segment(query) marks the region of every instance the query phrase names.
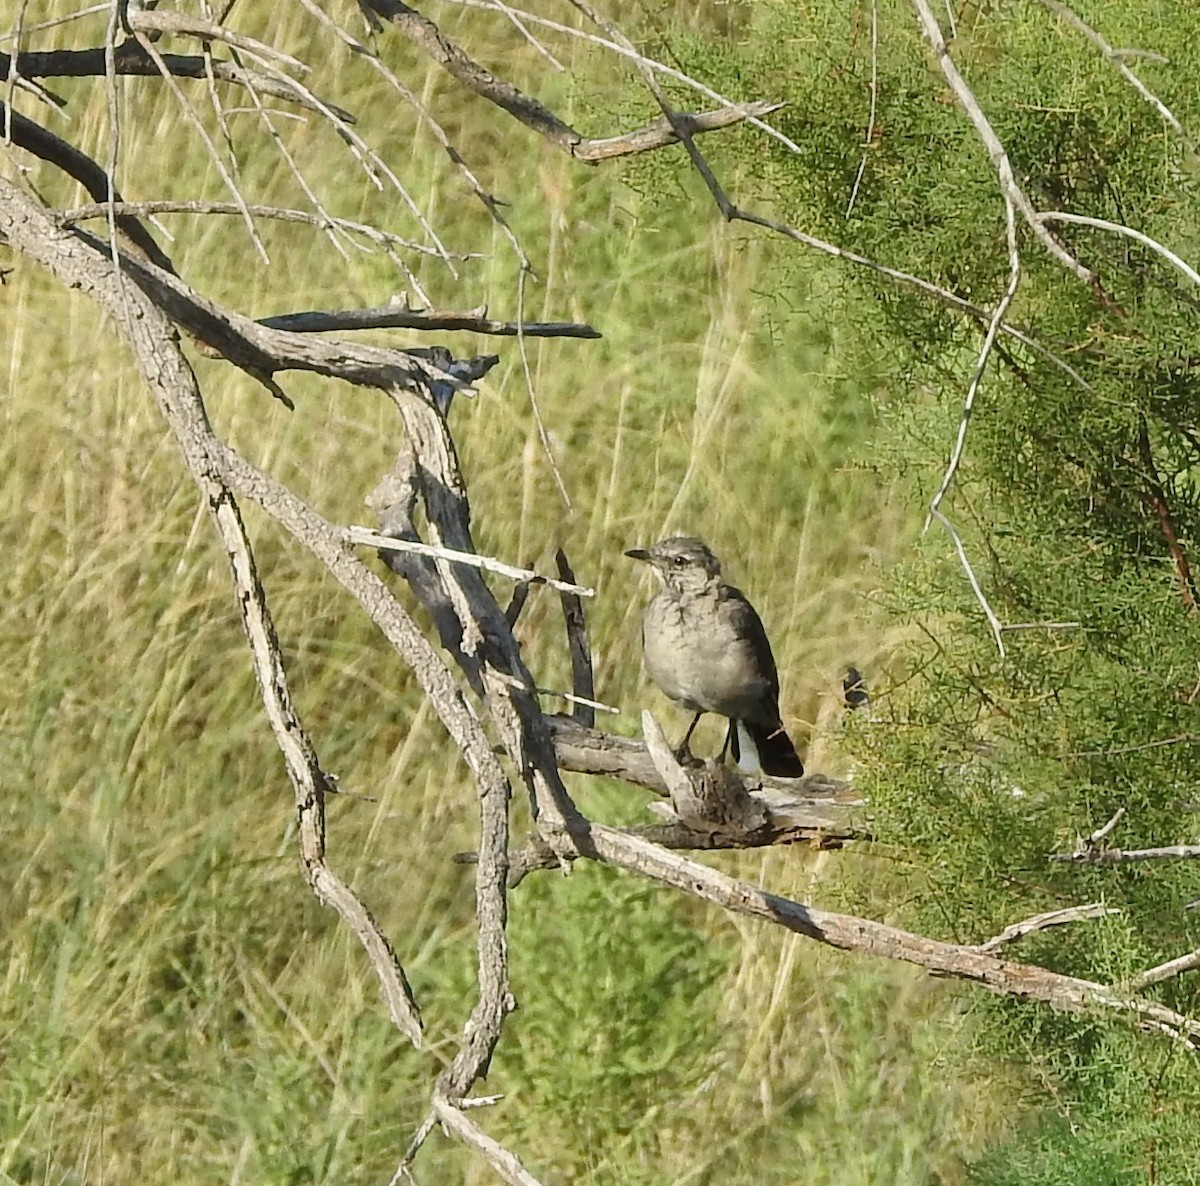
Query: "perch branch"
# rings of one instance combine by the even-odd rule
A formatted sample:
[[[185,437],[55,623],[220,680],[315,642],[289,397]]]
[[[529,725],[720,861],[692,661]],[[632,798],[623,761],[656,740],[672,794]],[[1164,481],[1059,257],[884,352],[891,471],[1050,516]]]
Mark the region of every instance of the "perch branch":
[[[998,995],[1045,1003],[1059,1010],[1086,1015],[1113,1013],[1131,1018],[1135,1024],[1171,1035],[1200,1050],[1200,1022],[1153,1002],[1098,983],[1056,973],[1040,967],[1007,961],[976,949],[924,937],[871,920],[815,909],[773,894],[618,830],[591,823],[574,827],[570,835],[580,856],[629,870],[730,911],[766,920],[824,945],[913,964],[940,975],[980,985]]]

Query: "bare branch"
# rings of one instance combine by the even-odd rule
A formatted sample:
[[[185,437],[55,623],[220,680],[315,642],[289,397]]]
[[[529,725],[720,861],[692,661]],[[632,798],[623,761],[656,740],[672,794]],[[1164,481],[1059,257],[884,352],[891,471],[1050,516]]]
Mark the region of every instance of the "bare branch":
[[[682,851],[733,851],[793,845],[803,845],[822,851],[841,849],[850,839],[870,839],[866,834],[847,836],[834,827],[817,826],[814,822],[788,824],[784,816],[770,818],[764,826],[753,831],[740,832],[726,828],[706,828],[702,825],[689,825],[678,819],[666,823],[618,828],[618,832],[656,845],[664,849]],[[520,848],[510,854],[509,889],[516,888],[529,873],[544,869],[561,868],[563,860],[539,834],[531,833]],[[474,852],[454,854],[454,861],[467,864],[474,863],[477,858]]]
[[[1093,845],[1097,844],[1110,834],[1126,813],[1125,807],[1120,807],[1106,823],[1091,833],[1086,842]]]
[[[1164,981],[1180,974],[1200,968],[1200,949],[1196,950],[1147,970],[1134,977],[1127,986],[1131,992],[1139,992],[1151,985]]]
[[[1020,257],[1016,235],[1015,210],[1012,200],[1005,194],[1006,230],[1010,264],[1010,277],[1008,285],[991,318],[965,396],[956,440],[942,482],[930,503],[923,530],[928,530],[933,518],[950,488],[964,451],[968,427],[983,374],[1000,326],[1016,294],[1021,274]]]
[[[977,946],[977,950],[984,952],[993,951],[1006,943],[1015,941],[1048,928],[1083,920],[1087,920],[1121,913],[1120,909],[1106,906],[1102,901],[1085,905],[1062,908],[1040,914],[1010,925],[992,938]]]
[[[446,560],[534,584],[544,584],[561,592],[580,596],[595,597],[595,590],[566,581],[541,575],[531,570],[517,567],[489,557],[416,541],[382,535],[362,527],[351,526],[345,530],[346,541],[352,544],[386,550],[402,551]]]
[[[1179,121],[1167,107],[1123,61],[1124,57],[1144,57],[1163,62],[1167,61],[1160,55],[1144,51],[1125,49],[1114,49],[1102,36],[1059,0],[1041,0],[1043,6],[1066,21],[1097,47],[1102,54],[1137,92],[1158,111],[1164,120],[1188,146],[1192,146],[1192,142]]]
[[[482,1154],[501,1178],[512,1186],[541,1186],[540,1181],[528,1172],[516,1156],[489,1136],[453,1102],[439,1093],[433,1096],[433,1108],[440,1122],[450,1134]]]
[[[591,140],[572,128],[536,99],[532,98],[478,64],[445,36],[434,22],[398,0],[362,0],[363,7],[392,23],[463,85],[502,109],[566,153],[588,164],[660,148],[678,142],[678,127],[662,122],[616,137]],[[757,117],[779,108],[780,104],[740,104],[718,99],[724,105],[717,111],[687,116],[689,131],[699,133],[718,129],[746,119],[754,123]],[[554,28],[566,28],[501,3],[490,3],[480,6]]]
[[[213,21],[173,11],[159,10],[130,6],[127,16],[129,26],[133,31],[145,33],[156,32],[195,37],[207,41],[216,41],[287,67],[300,73],[309,73],[310,68],[307,64],[275,47],[231,30]]]
[[[373,308],[330,312],[316,311],[285,314],[259,319],[259,323],[274,328],[301,333],[397,328],[425,331],[465,331],[495,336],[560,337],[598,339],[604,336],[590,325],[570,322],[505,322],[488,319],[486,306],[464,312],[412,309],[397,304]]]
[[[633,871],[730,911],[766,920],[825,945],[910,963],[940,975],[977,984],[999,995],[1043,1002],[1062,1011],[1086,1015],[1113,1013],[1131,1018],[1137,1024],[1166,1032],[1200,1051],[1200,1022],[1152,1001],[1136,997],[1095,982],[1059,974],[1040,967],[1007,961],[985,952],[921,936],[869,920],[811,908],[773,894],[638,838],[598,824],[573,827],[571,835],[580,856]]]
[[[307,224],[324,229],[328,224],[358,234],[381,246],[399,246],[426,255],[442,256],[436,249],[364,223],[295,209],[248,203],[245,208],[256,217]],[[144,216],[165,213],[204,215],[241,215],[242,209],[238,204],[203,201],[152,200],[140,202],[115,202],[112,206],[118,215]],[[55,212],[54,217],[63,225],[69,225],[106,215],[109,205],[106,201]],[[476,254],[452,254],[452,259],[482,258]]]
[[[612,710],[596,701],[591,653],[583,605],[578,594],[566,589],[560,589],[560,602],[563,614],[572,666],[572,695],[568,698],[575,706],[574,719],[585,728],[591,728],[595,722],[595,709],[600,708]],[[561,581],[574,584],[574,574],[563,548],[556,549],[556,563]]]
[[[850,840],[871,838],[862,810],[865,802],[845,783],[811,771],[798,781],[744,776],[732,770],[698,762],[687,769],[686,776],[702,785],[686,793],[704,802],[745,804],[744,808],[713,810],[705,820],[706,809],[700,809],[683,825],[673,813],[668,828],[632,829],[633,834],[644,835],[670,848],[742,848],[807,841],[834,848]],[[666,796],[668,786],[645,743],[587,728],[564,716],[548,716],[545,721],[551,732],[560,769],[622,780]]]
[[[1050,222],[1061,222],[1087,226],[1107,231],[1135,240],[1159,254],[1186,277],[1191,283],[1200,286],[1200,274],[1175,253],[1142,232],[1115,222],[1062,211],[1042,211],[1033,216],[1041,223]]]
[[[1102,291],[1096,274],[1073,257],[1045,228],[1027,197],[1016,181],[1006,150],[953,61],[936,17],[927,0],[913,0],[923,31],[933,50],[938,66],[974,125],[997,173],[1002,192],[1016,207],[1046,250],[1075,276],[1098,293]]]
[[[1148,849],[1124,850],[1115,848],[1079,849],[1069,853],[1050,853],[1048,858],[1051,862],[1094,864],[1130,863],[1174,859],[1200,859],[1200,845],[1186,845],[1182,844]]]
[[[679,142],[679,128],[689,135],[697,135],[727,127],[773,113],[787,105],[781,102],[755,101],[741,104],[732,104],[704,113],[678,112],[674,123],[664,118],[637,130],[613,137],[580,141],[571,154],[587,164],[659,149]]]
[[[984,613],[995,639],[1001,658],[1005,657],[1006,653],[1002,635],[1004,627],[992,609],[984,593],[967,555],[965,547],[957,531],[952,524],[939,510],[930,509],[930,516],[940,522],[950,535],[960,562],[966,574],[973,592]]]

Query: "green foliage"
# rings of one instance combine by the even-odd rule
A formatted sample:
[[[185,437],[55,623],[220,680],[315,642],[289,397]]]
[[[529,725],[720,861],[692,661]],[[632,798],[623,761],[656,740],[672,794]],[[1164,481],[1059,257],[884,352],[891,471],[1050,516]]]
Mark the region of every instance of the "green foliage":
[[[1021,286],[1008,318],[1069,362],[1083,381],[1003,335],[993,352],[947,510],[959,530],[992,607],[1004,623],[1072,623],[1006,633],[1002,659],[948,540],[935,523],[925,544],[890,574],[882,600],[892,621],[910,629],[875,700],[879,719],[855,730],[878,833],[916,865],[904,888],[904,920],[959,942],[979,942],[1015,919],[1065,904],[1102,899],[1122,913],[1025,940],[1020,956],[1070,974],[1115,983],[1198,945],[1200,922],[1181,907],[1200,887],[1200,872],[1187,862],[1081,867],[1047,862],[1124,806],[1127,815],[1109,842],[1131,849],[1195,841],[1195,769],[1200,753],[1196,687],[1200,624],[1188,605],[1180,556],[1195,559],[1200,537],[1200,388],[1195,377],[1200,305],[1194,285],[1148,247],[1103,230],[1052,223],[1065,246],[1098,274],[1103,296],[1072,278],[1020,222]],[[878,109],[869,147],[864,150],[871,58],[869,19],[862,6],[761,4],[738,44],[715,43],[698,26],[673,43],[686,68],[727,93],[789,99],[777,124],[800,148],[751,152],[733,137],[708,146],[735,199],[893,268],[912,272],[990,311],[1010,279],[1003,204],[993,165],[930,55],[908,4],[879,4]],[[1084,38],[1033,3],[959,9],[952,51],[1036,209],[1069,211],[1133,226],[1194,262],[1200,243],[1196,153]],[[1192,1181],[1200,1156],[1200,1128],[1180,1121],[1195,1110],[1195,1061],[1118,1021],[1047,1019],[1043,1009],[974,1001],[983,1048],[1035,1071],[1047,1119],[979,1163],[980,1182]],[[860,328],[859,353],[889,352],[899,373],[880,390],[876,457],[904,477],[914,512],[933,495],[944,468],[982,332],[928,297],[859,268],[836,307]],[[1134,68],[1194,134],[1200,114],[1189,80],[1200,67],[1200,11],[1186,4],[1077,5],[1113,44],[1160,52],[1171,61],[1135,59]],[[1194,974],[1165,981],[1148,994],[1190,1017],[1200,1009]],[[806,256],[777,272],[779,287],[801,284]],[[851,213],[846,212],[860,158],[866,163]],[[857,904],[870,910],[872,882],[863,881]]]

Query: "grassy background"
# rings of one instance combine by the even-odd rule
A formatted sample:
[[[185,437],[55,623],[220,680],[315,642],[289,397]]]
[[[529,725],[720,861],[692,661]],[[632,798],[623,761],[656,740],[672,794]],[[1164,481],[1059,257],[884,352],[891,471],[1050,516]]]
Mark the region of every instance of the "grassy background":
[[[8,675],[0,702],[0,760],[6,773],[0,848],[2,1172],[10,1181],[384,1182],[421,1116],[432,1074],[451,1056],[473,992],[472,885],[450,854],[473,845],[474,799],[462,766],[407,672],[320,568],[248,508],[300,710],[342,787],[378,799],[330,804],[330,860],[364,897],[395,941],[429,1023],[427,1051],[415,1054],[389,1028],[358,946],[310,896],[296,870],[289,787],[259,708],[222,559],[197,496],[125,354],[88,302],[20,261],[0,296],[5,357],[0,622]],[[841,670],[848,658],[877,671],[890,644],[870,615],[870,591],[912,526],[906,509],[865,461],[884,369],[863,369],[864,348],[836,315],[837,272],[780,244],[724,227],[696,186],[654,195],[644,183],[654,163],[589,171],[554,153],[388,38],[389,59],[428,101],[506,210],[540,272],[528,315],[588,320],[604,331],[602,342],[530,341],[532,380],[573,505],[563,507],[538,438],[515,344],[439,335],[455,351],[502,353],[478,400],[459,400],[453,414],[482,549],[541,566],[559,543],[599,595],[589,609],[600,697],[625,710],[615,727],[632,732],[644,704],[681,723],[640,675],[636,621],[649,588],[620,552],[679,529],[704,535],[765,616],[783,675],[785,715],[818,769],[846,771],[839,735]],[[508,1098],[483,1121],[536,1169],[561,1182],[900,1183],[961,1180],[960,1160],[1001,1124],[989,1077],[962,1067],[970,1041],[946,996],[907,970],[844,958],[602,869],[581,867],[569,878],[531,878],[512,899],[513,981],[519,999],[487,1086]],[[363,499],[389,463],[400,425],[379,395],[289,375],[290,414],[230,367],[195,359],[218,430],[336,521],[364,522]],[[455,251],[487,252],[455,281],[433,260],[413,265],[436,303],[515,316],[515,260],[430,138],[368,73],[319,48],[313,88],[364,114],[364,128]],[[175,220],[174,260],[193,285],[252,314],[381,303],[402,285],[382,256],[339,257],[311,230],[263,224],[272,266],[260,267],[237,220]],[[125,88],[123,186],[129,197],[225,195],[171,102],[145,81]],[[606,105],[632,118],[633,104],[590,50],[560,49],[584,81],[561,83],[510,30],[450,12],[444,25],[590,131],[615,132]],[[903,875],[832,856],[781,851],[711,858],[780,892],[836,903],[845,874],[903,897]],[[281,124],[307,175],[337,212],[410,232],[395,200],[371,193],[327,132]],[[260,201],[301,202],[252,117],[236,116],[242,182]],[[541,595],[523,617],[520,638],[543,685],[569,682],[556,601]],[[574,777],[582,808],[606,822],[646,819],[635,789]],[[491,1181],[482,1164],[435,1135],[419,1163],[421,1182]],[[104,105],[91,83],[65,83],[85,145],[105,158]],[[271,33],[291,49],[324,44],[295,9]],[[80,200],[43,168],[32,177],[51,199]]]

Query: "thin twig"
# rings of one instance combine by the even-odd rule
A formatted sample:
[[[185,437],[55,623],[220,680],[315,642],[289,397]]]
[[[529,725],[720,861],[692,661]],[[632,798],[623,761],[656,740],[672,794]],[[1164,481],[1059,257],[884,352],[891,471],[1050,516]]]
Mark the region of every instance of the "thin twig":
[[[981,607],[992,631],[1001,657],[1006,657],[1006,652],[1002,636],[1003,625],[993,611],[984,594],[966,553],[965,547],[957,531],[946,517],[939,510],[930,510],[931,517],[941,523],[950,535],[953,541],[958,557],[977,600]]]
[[[422,1121],[389,1182],[389,1186],[397,1186],[403,1177],[413,1181],[412,1168],[415,1157],[437,1124],[437,1115],[432,1112]]]
[[[1123,746],[1100,750],[1082,751],[1070,751],[1061,756],[1065,758],[1098,757],[1108,757],[1172,746],[1177,744],[1200,743],[1200,734],[1185,733],[1167,738],[1163,738],[1148,742]]]
[[[559,591],[580,596],[595,597],[595,590],[570,582],[541,575],[531,570],[511,565],[493,558],[426,543],[381,535],[365,527],[351,526],[344,533],[347,542],[355,545],[416,554],[445,560],[498,574],[515,580],[547,585]]]
[[[519,270],[517,280],[517,340],[523,375],[538,436],[565,510],[569,515],[573,508],[570,496],[555,455],[552,443],[542,415],[530,366],[524,331],[525,286],[531,270],[523,264]]]
[[[253,216],[283,221],[305,223],[320,228],[328,221],[341,228],[370,239],[378,245],[394,245],[423,254],[441,256],[436,249],[364,223],[289,208],[247,203],[246,208]],[[202,215],[240,215],[243,209],[239,204],[204,201],[153,200],[140,202],[114,202],[114,211],[120,215],[140,216],[167,213]],[[108,203],[96,203],[55,212],[55,217],[63,226],[106,215]],[[461,254],[453,256],[458,259],[483,258],[475,253]]]
[[[1119,223],[1083,215],[1060,211],[1042,211],[1033,215],[1038,222],[1061,222],[1087,226],[1117,234],[1135,240],[1159,254],[1186,277],[1191,283],[1200,286],[1200,274],[1180,257],[1160,243],[1142,232]]]
[[[270,259],[245,202],[245,198],[196,112],[151,40],[143,34],[135,32],[138,43],[159,69],[161,76],[175,99],[186,120],[197,134],[206,148],[215,167],[240,209],[251,240],[262,262],[269,265]]]
[[[195,37],[207,41],[218,41],[257,57],[305,74],[311,70],[307,64],[274,46],[233,31],[215,22],[174,11],[158,10],[129,6],[128,23],[132,30],[143,33],[156,32]]]
[[[977,946],[977,950],[986,952],[995,950],[1005,944],[1049,928],[1073,922],[1120,914],[1121,909],[1106,906],[1102,901],[1085,905],[1062,908],[1040,914],[1010,925],[992,938]]]
[[[413,109],[446,153],[511,245],[522,266],[529,266],[529,262],[521,244],[501,210],[499,201],[482,183],[453,144],[441,124],[435,119],[425,103],[383,62],[379,56],[354,38],[335,21],[313,0],[298,0],[303,8],[334,33],[350,52],[366,60],[371,66]],[[458,274],[447,256],[443,257],[456,279]]]
[[[1000,326],[1017,292],[1021,275],[1020,257],[1016,233],[1016,219],[1014,205],[1007,193],[1005,197],[1006,233],[1009,251],[1010,271],[1009,283],[990,320],[965,396],[956,440],[941,483],[930,504],[923,529],[927,531],[934,515],[949,491],[964,452],[967,432],[983,374]]]
[[[878,0],[871,0],[871,71],[869,88],[870,98],[870,108],[862,154],[847,206],[845,217],[849,219],[856,201],[860,185],[866,169],[869,154],[874,142],[878,95]]]
[[[588,727],[592,727],[594,723],[594,711],[598,710],[615,715],[621,715],[621,708],[593,699],[589,699],[576,694],[542,687],[537,687],[538,696],[546,696],[560,699],[572,704],[585,707],[592,711],[585,714],[577,711],[575,717]]]

